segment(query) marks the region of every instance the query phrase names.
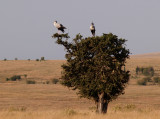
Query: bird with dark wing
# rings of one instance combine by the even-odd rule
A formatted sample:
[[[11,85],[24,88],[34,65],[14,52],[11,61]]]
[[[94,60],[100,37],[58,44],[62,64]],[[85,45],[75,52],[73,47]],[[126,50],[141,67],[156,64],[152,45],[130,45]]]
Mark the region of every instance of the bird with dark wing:
[[[59,30],[57,31],[60,31],[64,33],[65,31],[63,30],[67,28],[65,27],[61,24],[57,23],[57,21],[54,21],[54,24],[53,22],[54,26]]]
[[[94,24],[92,21],[90,28],[91,34],[92,32],[93,37],[95,37],[95,30],[96,32]]]

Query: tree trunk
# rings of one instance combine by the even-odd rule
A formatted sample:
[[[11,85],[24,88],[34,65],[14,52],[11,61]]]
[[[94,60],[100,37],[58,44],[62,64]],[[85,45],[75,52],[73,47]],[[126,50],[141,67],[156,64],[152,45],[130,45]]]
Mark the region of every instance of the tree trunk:
[[[99,95],[99,99],[97,103],[97,112],[101,114],[107,113],[108,106],[108,102],[105,100],[104,99],[104,93],[102,93]]]

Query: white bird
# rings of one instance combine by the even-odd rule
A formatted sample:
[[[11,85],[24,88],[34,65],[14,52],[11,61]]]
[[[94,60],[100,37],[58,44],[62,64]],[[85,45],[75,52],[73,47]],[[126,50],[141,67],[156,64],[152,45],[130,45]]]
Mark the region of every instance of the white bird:
[[[95,30],[96,32],[94,24],[92,21],[90,28],[92,34],[94,38],[95,36]]]
[[[53,22],[54,26],[58,29],[59,32],[59,30],[63,32],[64,34],[64,29],[66,29],[66,27],[65,27],[61,24],[57,23],[57,21],[54,21],[54,24]]]

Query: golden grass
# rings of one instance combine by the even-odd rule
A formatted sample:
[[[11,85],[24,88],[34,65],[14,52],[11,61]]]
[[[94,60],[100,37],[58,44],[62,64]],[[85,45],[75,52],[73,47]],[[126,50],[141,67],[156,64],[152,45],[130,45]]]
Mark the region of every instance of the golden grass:
[[[149,55],[145,54],[147,55],[139,55],[131,56],[131,57],[127,62],[127,69],[128,69],[130,70],[132,75],[136,74],[135,73],[135,70],[137,66],[142,67],[147,67],[151,66],[154,67],[155,70],[158,76],[160,73],[160,54],[156,55]]]
[[[63,60],[55,60],[41,61],[31,61],[23,60],[19,60],[17,61],[0,61],[0,82],[4,82],[6,78],[8,78],[14,75],[22,75],[27,74],[27,76],[29,79],[42,80],[48,80],[54,78],[59,78],[61,74],[61,65],[66,62]]]
[[[92,101],[85,99],[81,99],[77,96],[75,91],[69,90],[67,89],[69,88],[64,87],[59,84],[54,85],[52,84],[30,84],[32,85],[26,84],[21,84],[15,83],[3,84],[4,83],[0,84],[0,111],[5,110],[20,109],[20,110],[24,109],[28,111],[29,110],[34,110],[32,111],[39,110],[41,111],[46,110],[62,110],[68,108],[83,110],[91,110],[95,109],[95,105]],[[118,99],[114,101],[109,104],[109,110],[111,110],[118,107],[125,107],[125,105],[134,105],[136,109],[147,108],[145,107],[150,108],[155,110],[159,110],[160,108],[160,87],[158,86],[146,86],[130,85],[126,88],[125,95],[121,95]]]
[[[24,112],[12,111],[14,112],[2,111],[4,112],[0,112],[0,119],[159,119],[160,117],[160,111],[152,111],[144,112],[134,111],[130,111],[120,112],[122,111],[116,112],[108,112],[108,114],[106,115],[102,115],[91,112],[78,111],[74,113],[69,113],[65,111],[30,111]]]
[[[95,112],[95,105],[92,101],[85,99],[81,99],[77,96],[75,91],[70,90],[67,88],[59,84],[34,84],[29,85],[22,81],[18,82],[8,82],[4,80],[14,75],[22,75],[27,74],[27,79],[33,79],[37,81],[41,82],[55,78],[59,78],[62,70],[61,65],[66,62],[63,60],[41,61],[43,62],[18,60],[19,61],[0,61],[0,119],[62,119],[100,119],[104,118],[109,119],[160,119],[160,86],[157,85],[141,86],[136,85],[137,79],[132,78],[135,74],[135,68],[138,66],[142,67],[152,66],[156,71],[156,75],[160,75],[160,55],[143,55],[138,56],[132,56],[127,62],[126,68],[130,70],[131,72],[131,79],[125,91],[125,94],[120,96],[118,99],[110,103],[107,115],[97,115]],[[131,110],[120,110],[128,107],[125,105],[132,105],[136,107]],[[66,112],[65,108],[66,109],[74,109],[70,112]]]
[[[7,110],[11,108],[19,108],[24,107],[28,110],[60,110],[66,108],[86,109],[87,108],[91,106],[94,106],[92,102],[86,99],[81,99],[77,96],[75,91],[69,90],[65,87],[59,84],[29,84],[9,83],[1,83],[0,86],[0,110]]]

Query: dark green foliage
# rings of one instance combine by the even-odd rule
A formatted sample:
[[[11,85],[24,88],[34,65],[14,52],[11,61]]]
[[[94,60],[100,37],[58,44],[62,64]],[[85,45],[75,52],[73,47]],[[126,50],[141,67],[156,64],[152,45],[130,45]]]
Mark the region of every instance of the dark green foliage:
[[[41,57],[41,61],[45,61],[45,58],[43,57]]]
[[[65,38],[71,38],[67,35],[69,34],[61,34],[55,33],[57,34],[53,34],[52,38],[56,38],[60,39]]]
[[[139,75],[137,74],[142,74],[146,76],[154,76],[154,68],[152,67],[144,67],[146,68],[142,67],[136,67],[136,74]]]
[[[6,57],[3,61],[7,61]]]
[[[136,72],[137,76],[139,71],[140,73],[140,70],[138,66],[136,68]]]
[[[9,81],[11,79],[7,78],[6,77],[6,81]]]
[[[109,34],[104,34],[101,36],[83,38],[79,33],[73,40],[72,43],[68,42],[68,38],[69,38],[68,34],[64,34],[60,35],[56,34],[53,35],[54,38],[57,38],[57,43],[64,46],[67,52],[65,56],[67,60],[66,64],[62,65],[63,70],[62,79],[63,79],[62,84],[73,89],[73,90],[78,89],[78,94],[82,97],[89,98],[87,99],[92,99],[97,103],[99,99],[99,95],[103,93],[104,101],[108,103],[114,99],[116,99],[119,95],[124,93],[124,89],[126,86],[126,84],[129,80],[129,71],[126,71],[125,68],[126,59],[129,58],[129,53],[130,53],[128,49],[126,49],[125,44],[126,40],[124,39],[117,39],[119,38],[111,33]],[[61,39],[65,38],[66,40],[64,41]]]
[[[21,76],[19,75],[15,75],[9,78],[6,78],[6,81],[12,81],[21,80]]]
[[[160,77],[154,77],[153,79],[154,83],[160,83]]]
[[[56,84],[60,81],[58,79],[54,78],[53,80],[52,78],[52,83],[55,84]]]
[[[10,78],[12,79],[10,80],[14,81],[18,79],[19,81],[21,78],[21,76],[20,75],[16,75]]]
[[[39,59],[36,59],[36,61],[39,61]]]
[[[18,58],[15,58],[15,60],[18,60]]]
[[[26,80],[26,83],[29,84],[36,84],[36,81],[32,80]]]

